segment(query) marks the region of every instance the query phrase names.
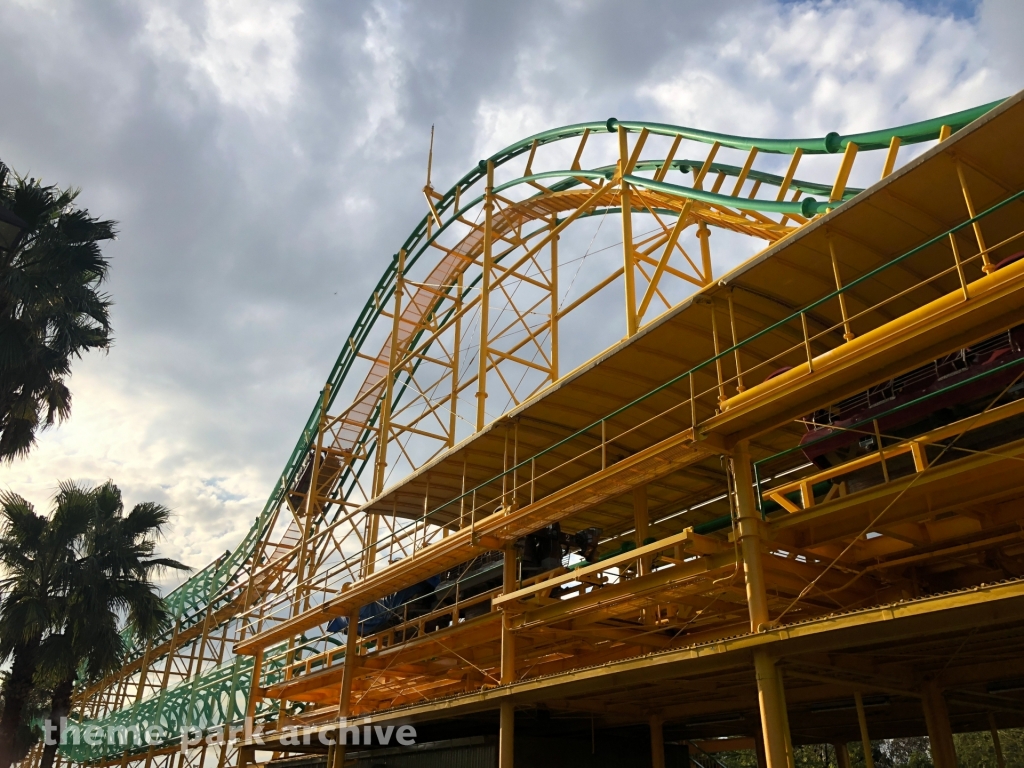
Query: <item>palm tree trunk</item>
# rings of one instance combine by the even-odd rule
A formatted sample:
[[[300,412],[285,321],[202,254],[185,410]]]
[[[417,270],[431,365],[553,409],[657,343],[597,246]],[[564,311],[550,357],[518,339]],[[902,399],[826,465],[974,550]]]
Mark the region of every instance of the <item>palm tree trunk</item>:
[[[57,727],[56,738],[53,744],[45,743],[41,758],[39,768],[52,768],[56,754],[58,745],[64,734],[64,724],[70,713],[74,682],[74,678],[69,678],[59,683],[54,689],[51,701],[51,708],[49,718],[51,724]]]
[[[25,745],[19,739],[23,718],[24,707],[32,690],[32,683],[36,665],[39,642],[37,637],[18,648],[14,655],[11,671],[3,687],[4,705],[0,720],[0,768],[9,768],[11,764],[23,757]]]

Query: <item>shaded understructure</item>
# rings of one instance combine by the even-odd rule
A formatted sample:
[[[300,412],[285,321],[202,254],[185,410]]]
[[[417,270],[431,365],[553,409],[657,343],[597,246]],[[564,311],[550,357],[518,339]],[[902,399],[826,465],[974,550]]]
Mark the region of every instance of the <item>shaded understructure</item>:
[[[614,119],[541,133],[487,158],[445,194],[423,188],[429,213],[395,255],[350,337],[274,493],[246,540],[175,593],[176,625],[117,675],[78,694],[82,721],[99,725],[160,724],[169,734],[161,741],[110,731],[98,745],[66,746],[63,759],[99,766],[280,765],[401,765],[526,763],[713,765],[715,752],[753,748],[763,766],[792,766],[794,744],[833,744],[841,765],[849,742],[927,734],[937,768],[956,766],[952,733],[1024,726],[1024,330],[1024,106],[1019,95],[996,104],[888,131],[800,140],[759,140]],[[602,342],[595,356],[566,371],[573,316],[597,305],[619,313],[623,338]],[[417,747],[328,742],[365,725],[417,728]],[[717,269],[711,242],[733,236],[762,248],[732,270]],[[614,265],[572,239],[615,221]],[[249,720],[263,735],[224,736]],[[189,749],[180,750],[181,728],[195,731]],[[878,181],[856,189],[868,166]]]

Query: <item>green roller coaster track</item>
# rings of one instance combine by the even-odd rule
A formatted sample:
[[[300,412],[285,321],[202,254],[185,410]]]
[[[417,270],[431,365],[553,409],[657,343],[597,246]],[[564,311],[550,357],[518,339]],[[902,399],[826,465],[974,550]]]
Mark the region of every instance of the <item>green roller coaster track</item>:
[[[619,126],[628,131],[675,137],[742,150],[779,154],[835,154],[854,142],[860,151],[886,149],[895,136],[904,145],[936,140],[943,126],[957,131],[1001,104],[1002,99],[979,107],[891,129],[846,135],[830,133],[823,137],[803,139],[760,139],[716,133],[659,123],[610,120],[571,125],[532,135],[482,160],[434,203],[438,215],[455,214],[432,233],[425,215],[400,247],[407,255],[404,272],[408,273],[427,249],[457,216],[481,203],[482,196],[461,205],[461,194],[485,178],[488,160],[498,168],[535,147],[582,136],[585,132],[616,131]],[[90,723],[104,734],[92,744],[85,743],[81,729],[72,729],[72,742],[60,747],[65,756],[76,762],[90,762],[123,753],[148,750],[144,734],[149,726],[159,726],[170,744],[186,731],[218,732],[225,726],[243,721],[252,670],[252,658],[238,656],[179,685]],[[246,585],[241,572],[256,551],[287,491],[296,482],[314,442],[322,404],[319,397],[261,513],[238,546],[188,579],[166,597],[180,632],[203,620],[204,616],[236,600]],[[331,408],[363,345],[395,289],[399,259],[395,253],[359,315],[327,379],[331,394],[327,405]],[[844,202],[862,191],[850,188],[839,202],[827,203],[808,196],[795,203],[744,198],[745,209],[810,217]],[[610,166],[586,170],[549,171],[518,178],[495,187],[495,191],[543,179],[563,179],[548,188],[557,193],[581,184],[581,179],[611,179],[616,169]],[[632,185],[714,204],[737,205],[734,197],[631,175],[625,178]],[[349,465],[339,487],[352,486],[372,458],[372,447],[360,462]],[[790,187],[807,195],[829,195],[832,185],[794,180]],[[778,187],[783,177],[752,170],[747,177]],[[670,167],[686,172],[702,168],[703,161],[674,160]],[[713,162],[708,170],[736,177],[742,170],[737,167]],[[636,163],[634,173],[659,169],[664,160],[642,160]],[[257,720],[274,716],[276,709],[263,703],[257,710]],[[376,411],[358,442],[365,445],[377,415]],[[134,661],[145,651],[127,637]],[[597,216],[618,210],[608,208],[597,212]]]

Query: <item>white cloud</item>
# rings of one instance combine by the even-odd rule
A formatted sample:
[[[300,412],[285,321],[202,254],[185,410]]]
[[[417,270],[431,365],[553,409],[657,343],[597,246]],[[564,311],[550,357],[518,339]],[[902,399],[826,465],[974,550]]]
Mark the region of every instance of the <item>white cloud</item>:
[[[639,94],[652,100],[667,119],[696,127],[742,132],[753,136],[794,136],[821,135],[833,130],[849,133],[914,121],[970,107],[1010,93],[1012,86],[990,67],[976,24],[929,16],[894,2],[863,0],[855,3],[814,3],[764,7],[720,28],[709,44],[691,49],[677,67],[678,75],[659,74],[639,87]]]
[[[197,444],[188,438],[195,436],[194,422],[204,420],[230,430],[230,422],[171,387],[149,379],[141,382],[144,386],[133,386],[132,376],[111,375],[108,358],[99,356],[80,361],[70,383],[73,391],[73,418],[59,427],[43,431],[30,459],[4,468],[2,485],[32,501],[39,511],[46,511],[59,482],[69,479],[95,486],[111,478],[123,491],[126,508],[143,501],[154,501],[169,507],[174,514],[161,547],[163,553],[199,568],[238,542],[265,500],[267,480],[247,456],[230,456],[227,451]]]
[[[299,45],[294,24],[300,11],[298,3],[272,0],[212,0],[207,6],[201,29],[192,29],[183,17],[167,6],[155,5],[150,8],[143,35],[144,42],[158,57],[186,65],[193,88],[211,86],[222,102],[246,110],[265,114],[289,104],[298,86],[298,80],[295,68]]]
[[[640,118],[761,136],[853,131],[907,122],[978,104],[1017,90],[1024,70],[1016,35],[1024,5],[984,0],[976,21],[930,15],[890,0],[750,5],[741,14],[706,3],[698,13],[669,4],[638,3],[624,16],[599,3],[552,4],[516,15],[516,27],[496,4],[418,6],[384,1],[352,9],[347,4],[238,1],[195,6],[146,5],[143,24],[84,5],[90,24],[62,10],[0,4],[0,47],[13,72],[0,83],[0,103],[21,105],[0,115],[0,156],[18,168],[40,169],[56,182],[81,184],[93,213],[122,220],[112,283],[118,344],[112,354],[75,363],[73,416],[67,424],[44,434],[31,458],[0,468],[0,483],[44,506],[59,479],[115,480],[130,502],[160,500],[176,512],[166,552],[199,567],[238,541],[264,504],[367,291],[425,209],[421,192],[430,123],[438,121],[433,183],[444,189],[486,154],[536,131],[585,120]],[[125,35],[94,40],[94,27],[117,22]],[[26,41],[45,40],[45,57]]]

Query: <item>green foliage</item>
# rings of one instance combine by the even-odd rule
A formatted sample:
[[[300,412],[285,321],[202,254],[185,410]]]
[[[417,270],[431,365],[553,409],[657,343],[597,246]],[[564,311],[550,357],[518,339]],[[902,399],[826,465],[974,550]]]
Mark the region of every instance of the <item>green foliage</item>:
[[[174,560],[155,557],[156,540],[169,518],[169,509],[149,502],[136,505],[129,513],[125,511],[120,490],[110,481],[92,489],[67,482],[60,484],[51,516],[39,515],[27,500],[11,492],[0,494],[0,570],[6,575],[0,582],[0,661],[13,660],[10,675],[3,681],[3,708],[0,720],[0,768],[6,768],[19,750],[33,689],[51,691],[50,718],[55,723],[68,714],[73,686],[77,679],[94,680],[120,668],[126,652],[124,627],[142,642],[155,637],[168,625],[170,615],[151,577],[166,568],[186,569]],[[52,759],[53,749],[47,746],[43,757]]]
[[[954,739],[959,765],[965,768],[997,768],[994,745],[991,735],[988,731],[982,732],[955,734]],[[1016,768],[1024,766],[1024,729],[1015,728],[999,730],[1000,743],[1007,768]]]
[[[933,768],[926,736],[872,742],[872,751],[875,768]],[[960,768],[998,768],[991,733],[985,732],[954,734],[954,740]],[[837,768],[836,754],[830,745],[808,745],[794,748],[794,761],[797,768]],[[1008,768],[1024,768],[1024,729],[1006,729],[999,732],[1005,763]],[[756,756],[751,750],[715,755],[720,763],[727,768],[757,768]],[[859,742],[851,742],[848,747],[852,768],[864,768],[865,764],[862,746]]]
[[[0,249],[0,462],[28,453],[35,441],[37,431],[69,416],[72,396],[65,382],[74,358],[91,349],[107,349],[112,342],[109,314],[110,300],[97,289],[108,273],[109,262],[100,251],[100,243],[116,237],[115,222],[98,220],[73,204],[80,190],[63,190],[14,175],[0,162],[0,204],[29,224],[13,250]]]

